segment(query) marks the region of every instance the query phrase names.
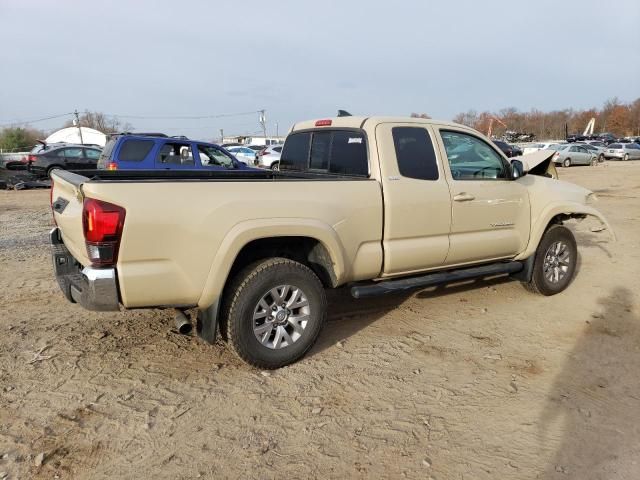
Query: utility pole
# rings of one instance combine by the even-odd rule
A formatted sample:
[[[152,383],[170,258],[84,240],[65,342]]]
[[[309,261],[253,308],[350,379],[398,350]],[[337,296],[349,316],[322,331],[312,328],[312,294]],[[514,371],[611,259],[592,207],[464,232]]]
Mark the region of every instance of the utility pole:
[[[278,122],[275,123],[276,131],[276,137],[279,137],[279,131]]]
[[[84,145],[82,133],[79,116],[77,109],[74,112],[75,118],[75,122],[78,129],[80,139],[80,143]]]
[[[264,109],[259,111],[260,115],[259,118],[259,122],[261,125],[263,133],[263,136],[265,140],[265,146],[266,144],[266,118],[265,111]]]
[[[224,134],[223,129],[218,130],[220,131],[220,144],[223,144],[224,142]]]

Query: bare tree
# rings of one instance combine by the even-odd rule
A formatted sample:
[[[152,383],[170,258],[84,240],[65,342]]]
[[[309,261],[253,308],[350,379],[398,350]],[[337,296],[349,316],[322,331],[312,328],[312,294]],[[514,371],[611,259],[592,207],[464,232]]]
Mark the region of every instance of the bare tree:
[[[113,133],[131,130],[133,128],[131,124],[122,121],[114,116],[109,116],[101,112],[86,111],[80,115],[80,126],[85,127],[92,128],[103,133]],[[65,127],[69,127],[74,125],[72,120],[65,122]]]

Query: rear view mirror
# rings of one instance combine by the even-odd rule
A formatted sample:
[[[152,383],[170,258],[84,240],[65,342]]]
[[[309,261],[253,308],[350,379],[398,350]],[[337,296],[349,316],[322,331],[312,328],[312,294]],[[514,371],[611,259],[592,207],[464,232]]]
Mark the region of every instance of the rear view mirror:
[[[511,163],[511,178],[514,180],[519,178],[525,175],[525,168],[523,162],[519,160],[512,160]]]

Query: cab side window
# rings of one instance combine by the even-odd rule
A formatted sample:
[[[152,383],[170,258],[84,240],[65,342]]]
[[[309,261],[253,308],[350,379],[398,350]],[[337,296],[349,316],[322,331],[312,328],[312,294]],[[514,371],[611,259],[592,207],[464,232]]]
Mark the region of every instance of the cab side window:
[[[472,135],[456,131],[440,131],[449,164],[453,180],[495,180],[508,178],[506,163],[501,156],[487,143],[479,138]]]
[[[430,136],[426,129],[419,127],[392,127],[392,133],[397,161],[400,174],[404,177],[425,180],[438,180],[439,176],[435,153]]]

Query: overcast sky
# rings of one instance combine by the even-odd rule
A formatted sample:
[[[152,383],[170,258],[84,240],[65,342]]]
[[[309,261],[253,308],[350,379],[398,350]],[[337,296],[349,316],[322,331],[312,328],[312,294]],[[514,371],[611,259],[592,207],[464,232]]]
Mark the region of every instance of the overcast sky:
[[[331,1],[278,0],[268,1],[124,1],[0,0],[0,124],[88,109],[119,116],[139,130],[158,130],[205,139],[217,138],[220,127],[230,134],[254,133],[259,130],[258,115],[193,120],[124,118],[128,116],[201,116],[256,111],[263,108],[267,111],[268,133],[284,132],[297,120],[334,115],[339,107],[355,114],[407,115],[419,111],[444,120],[469,109],[494,110],[512,106],[522,110],[600,107],[606,99],[616,96],[624,102],[640,97],[640,0],[472,1]],[[37,128],[52,129],[64,122],[65,118],[31,124]]]

